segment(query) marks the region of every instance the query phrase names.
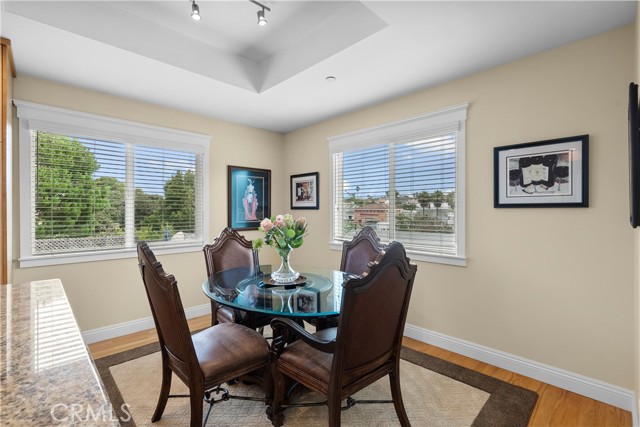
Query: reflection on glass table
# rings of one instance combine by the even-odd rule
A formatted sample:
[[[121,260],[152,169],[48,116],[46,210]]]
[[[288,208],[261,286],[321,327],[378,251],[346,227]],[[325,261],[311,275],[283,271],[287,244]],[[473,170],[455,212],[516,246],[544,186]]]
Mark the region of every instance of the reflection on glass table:
[[[320,318],[331,317],[339,315],[342,290],[342,284],[349,275],[345,272],[315,267],[297,267],[301,274],[294,284],[279,284],[270,277],[270,266],[262,266],[257,273],[247,268],[242,268],[227,270],[208,278],[202,285],[205,295],[220,304],[248,312],[268,314],[281,317],[304,318]]]

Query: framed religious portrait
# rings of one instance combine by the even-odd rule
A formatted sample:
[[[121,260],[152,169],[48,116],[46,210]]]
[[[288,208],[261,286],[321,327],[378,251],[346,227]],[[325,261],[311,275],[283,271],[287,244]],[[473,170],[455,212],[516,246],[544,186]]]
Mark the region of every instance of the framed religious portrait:
[[[319,209],[318,171],[312,173],[300,174],[291,176],[290,192],[291,200],[291,209]]]
[[[589,135],[580,135],[571,137],[498,147],[494,147],[494,207],[588,207],[588,177],[589,153],[588,149]]]
[[[236,166],[228,166],[228,223],[229,227],[239,230],[251,230],[258,229],[260,222],[265,218],[270,217],[271,183],[271,170],[251,168]]]

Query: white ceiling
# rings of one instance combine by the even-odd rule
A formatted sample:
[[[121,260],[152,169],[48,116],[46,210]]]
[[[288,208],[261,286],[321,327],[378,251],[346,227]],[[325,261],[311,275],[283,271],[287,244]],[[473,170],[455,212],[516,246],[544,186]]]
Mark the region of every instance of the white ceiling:
[[[498,1],[264,1],[268,26],[256,26],[258,6],[246,0],[226,1],[197,1],[203,21],[192,21],[190,0],[152,1],[1,1],[0,35],[11,40],[17,73],[27,74],[229,121],[280,132],[287,132],[401,95],[481,71],[541,51],[628,24],[635,19],[636,1]],[[325,80],[328,75],[337,77],[331,84]]]

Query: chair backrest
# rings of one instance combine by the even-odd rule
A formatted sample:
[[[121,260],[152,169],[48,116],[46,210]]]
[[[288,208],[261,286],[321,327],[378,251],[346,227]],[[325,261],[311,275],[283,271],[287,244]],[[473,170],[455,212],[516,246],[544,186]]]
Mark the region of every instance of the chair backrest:
[[[360,275],[366,270],[369,262],[374,261],[379,254],[383,249],[380,240],[377,236],[376,232],[369,226],[365,226],[351,241],[343,243],[342,257],[340,270],[353,274]]]
[[[146,242],[139,242],[137,246],[138,258],[140,271],[145,287],[162,350],[165,353],[168,349],[170,362],[173,366],[180,367],[185,378],[189,375],[188,370],[199,366],[193,345],[190,332],[178,289],[175,277],[164,272],[163,268]]]
[[[352,380],[360,374],[365,374],[387,363],[398,363],[403,333],[412,289],[417,267],[409,263],[403,246],[398,242],[391,242],[362,276],[349,278],[343,285],[342,303],[336,338],[336,353],[334,353],[331,384],[343,384]]]
[[[257,252],[253,251],[251,242],[230,227],[226,227],[220,234],[211,244],[204,245],[203,249],[207,271],[209,277],[216,273],[236,268],[246,267],[252,271],[259,266]]]

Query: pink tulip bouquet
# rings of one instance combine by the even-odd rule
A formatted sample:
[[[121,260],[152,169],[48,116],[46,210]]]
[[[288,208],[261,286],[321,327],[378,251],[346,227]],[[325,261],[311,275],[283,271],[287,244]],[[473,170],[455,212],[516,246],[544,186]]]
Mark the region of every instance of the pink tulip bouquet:
[[[293,216],[288,214],[263,219],[260,224],[259,230],[265,233],[264,240],[260,238],[253,241],[253,250],[259,250],[265,244],[273,247],[281,256],[285,256],[293,249],[301,247],[303,243],[303,239],[307,231],[307,220],[303,217],[294,220]]]

